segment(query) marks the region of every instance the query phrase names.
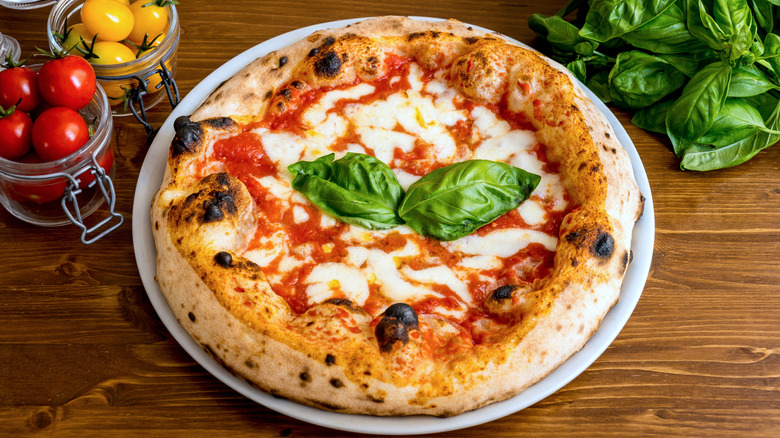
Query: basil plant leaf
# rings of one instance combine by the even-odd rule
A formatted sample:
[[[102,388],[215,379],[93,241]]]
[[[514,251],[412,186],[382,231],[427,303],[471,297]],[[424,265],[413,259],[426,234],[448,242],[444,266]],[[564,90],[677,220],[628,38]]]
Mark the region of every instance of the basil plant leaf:
[[[632,118],[631,121],[634,125],[642,129],[652,132],[663,134],[667,134],[666,121],[667,113],[674,104],[676,100],[664,100],[642,109],[636,112]]]
[[[754,65],[749,66],[742,66],[734,70],[730,83],[728,97],[748,97],[762,94],[767,91],[780,89],[780,86],[775,85],[763,71]]]
[[[397,209],[404,195],[403,189],[389,166],[374,157],[365,154],[347,153],[343,158],[334,161],[334,153],[310,161],[300,161],[287,167],[294,176],[291,187],[303,194],[319,208],[331,214],[344,222],[370,229],[389,229],[404,223],[397,213]]]
[[[711,127],[717,115],[721,110],[727,96],[732,72],[731,66],[718,62],[713,62],[705,67],[686,84],[681,95],[667,113],[666,125],[668,134],[673,145],[675,153],[681,157],[684,150]]]
[[[767,130],[760,130],[751,136],[740,141],[723,147],[707,148],[698,147],[687,150],[683,156],[680,165],[682,169],[691,170],[706,171],[736,166],[748,160],[764,149],[780,141],[780,100],[778,100],[774,110],[766,122]]]
[[[540,14],[532,14],[528,20],[528,24],[531,29],[550,44],[558,48],[581,55],[591,55],[598,46],[597,42],[590,40],[579,35],[579,29],[575,26],[557,15],[546,17]]]
[[[591,2],[590,8],[587,14],[585,23],[580,31],[580,35],[600,42],[604,42],[627,33],[641,26],[656,17],[673,4],[676,0],[602,0]]]
[[[641,108],[651,105],[684,85],[687,80],[686,76],[671,64],[656,56],[640,51],[630,51],[618,54],[616,62],[609,76],[610,95],[613,103],[617,106],[627,108]]]
[[[693,36],[688,29],[684,13],[677,3],[674,3],[659,15],[641,26],[623,35],[622,39],[635,47],[661,54],[670,54],[701,51],[707,48],[705,44]]]
[[[727,99],[721,111],[716,118],[712,126],[703,136],[695,141],[699,143],[716,146],[725,146],[742,140],[754,134],[761,129],[766,128],[762,117],[757,109],[744,101],[737,99]]]
[[[780,78],[780,35],[772,33],[766,36],[763,43],[764,47],[764,52],[762,55],[763,60],[766,64],[774,73],[776,78]]]
[[[471,160],[457,163],[432,171],[411,185],[399,208],[399,215],[411,228],[423,235],[447,241],[458,239],[471,233],[516,207],[530,195],[541,180],[540,176],[503,163],[485,160]]]

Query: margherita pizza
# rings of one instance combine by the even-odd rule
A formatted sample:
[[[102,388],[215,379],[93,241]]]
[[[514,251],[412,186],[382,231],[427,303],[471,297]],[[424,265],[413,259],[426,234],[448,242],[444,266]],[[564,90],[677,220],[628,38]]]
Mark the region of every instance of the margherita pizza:
[[[304,40],[256,60],[220,86],[191,116],[177,119],[164,180],[152,206],[152,223],[158,254],[157,282],[181,324],[201,346],[231,372],[270,394],[332,411],[378,415],[453,415],[511,397],[548,374],[586,343],[617,299],[631,256],[631,234],[644,206],[627,155],[604,117],[560,66],[497,35],[477,31],[456,21],[427,22],[398,17],[381,17],[337,29],[316,32]]]

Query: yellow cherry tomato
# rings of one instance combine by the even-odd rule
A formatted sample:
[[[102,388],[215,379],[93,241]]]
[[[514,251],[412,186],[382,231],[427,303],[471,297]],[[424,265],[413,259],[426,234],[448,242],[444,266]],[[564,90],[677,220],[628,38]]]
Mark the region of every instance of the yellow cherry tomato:
[[[97,80],[107,95],[109,102],[112,106],[121,104],[125,101],[125,97],[134,86],[136,82],[133,80]]]
[[[86,28],[86,26],[82,23],[78,23],[68,27],[66,33],[66,37],[61,43],[64,50],[76,55],[80,55],[82,53],[72,47],[74,47],[80,44],[82,39],[88,44],[91,44],[93,36]],[[85,49],[82,45],[81,49]]]
[[[120,41],[128,37],[134,26],[134,17],[129,7],[115,0],[88,0],[83,5],[81,11],[81,19],[88,31],[103,41]]]
[[[137,0],[130,5],[130,9],[134,16],[135,25],[128,37],[129,40],[140,44],[143,40],[145,35],[148,35],[148,41],[163,33],[167,24],[168,14],[166,6],[169,2],[158,0]]]
[[[130,1],[128,0],[114,0],[127,6],[131,5],[130,4]]]
[[[110,65],[128,62],[132,61],[136,59],[135,55],[132,50],[131,50],[122,43],[110,41],[97,41],[93,47],[93,54],[97,57],[90,59],[91,64],[104,65]]]

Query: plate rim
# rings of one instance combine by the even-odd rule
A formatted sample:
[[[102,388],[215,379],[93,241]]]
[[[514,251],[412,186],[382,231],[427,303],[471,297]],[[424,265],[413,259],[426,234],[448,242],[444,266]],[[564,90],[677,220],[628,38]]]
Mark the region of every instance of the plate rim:
[[[583,83],[579,84],[612,126],[619,141],[628,152],[635,178],[645,199],[645,211],[635,225],[632,240],[633,259],[624,278],[618,302],[610,309],[594,334],[583,347],[546,376],[514,397],[451,417],[443,418],[426,416],[384,417],[330,412],[307,406],[289,400],[276,398],[250,385],[227,370],[204,351],[177,321],[156,282],[156,250],[152,235],[150,215],[151,201],[161,182],[167,160],[168,146],[173,137],[173,122],[178,116],[191,114],[223,80],[228,79],[256,58],[286,46],[319,30],[340,27],[375,17],[362,17],[321,23],[292,30],[255,45],[224,63],[196,85],[167,117],[149,148],[139,173],[133,200],[132,217],[132,234],[135,259],[145,291],[158,316],[177,343],[197,362],[213,376],[244,396],[269,409],[304,422],[333,429],[367,434],[406,435],[453,431],[486,423],[516,413],[548,397],[580,375],[611,345],[630,317],[642,293],[649,274],[654,247],[655,225],[653,202],[647,175],[637,150],[624,128],[612,112]],[[444,19],[427,17],[409,17],[418,20],[439,21]],[[513,42],[534,50],[521,42],[508,38]],[[488,29],[472,26],[487,32],[496,33]]]

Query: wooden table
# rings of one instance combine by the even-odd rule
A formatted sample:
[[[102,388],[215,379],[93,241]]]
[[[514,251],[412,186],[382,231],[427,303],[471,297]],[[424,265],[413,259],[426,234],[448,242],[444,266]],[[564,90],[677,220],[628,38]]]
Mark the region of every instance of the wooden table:
[[[484,425],[446,434],[450,436],[642,436],[768,436],[780,430],[780,147],[769,148],[737,168],[707,173],[682,172],[664,140],[631,126],[627,112],[614,110],[633,140],[646,167],[655,204],[656,234],[653,262],[644,292],[631,318],[610,348],[587,370],[555,394],[522,411]],[[298,421],[264,408],[221,383],[190,358],[165,329],[146,296],[135,262],[131,227],[133,194],[147,148],[144,129],[131,118],[115,118],[117,208],[128,219],[120,229],[90,247],[80,244],[75,226],[47,229],[24,224],[3,210],[0,215],[0,435],[44,433],[73,436],[93,435],[209,436],[229,433],[234,436],[341,436],[346,434]],[[526,25],[530,13],[554,14],[566,1],[354,1],[305,2],[300,0],[259,2],[186,0],[178,6],[182,32],[176,80],[183,95],[231,57],[263,41],[296,28],[339,19],[390,14],[457,18],[532,44],[533,34]],[[0,8],[0,31],[19,39],[25,57],[45,44],[47,8],[22,12]],[[172,108],[162,103],[148,113],[152,125],[161,126]]]

